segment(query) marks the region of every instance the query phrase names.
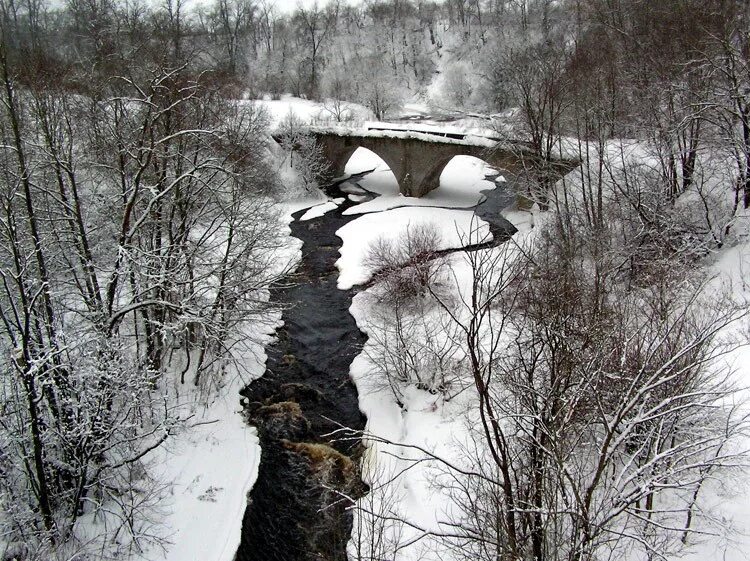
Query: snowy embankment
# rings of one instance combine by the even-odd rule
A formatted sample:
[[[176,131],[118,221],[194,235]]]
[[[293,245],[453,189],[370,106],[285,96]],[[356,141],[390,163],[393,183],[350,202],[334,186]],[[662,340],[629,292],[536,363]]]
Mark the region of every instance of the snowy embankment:
[[[168,391],[173,394],[182,418],[188,419],[185,427],[166,441],[166,446],[155,451],[151,459],[155,476],[166,485],[164,498],[159,504],[161,520],[154,530],[165,542],[164,551],[156,549],[144,552],[139,558],[150,561],[233,561],[238,546],[247,496],[257,477],[261,453],[255,428],[246,423],[241,411],[239,392],[251,381],[263,375],[266,361],[265,346],[272,340],[274,331],[280,324],[280,312],[267,323],[255,326],[255,332],[246,334],[253,341],[243,354],[242,372],[227,372],[224,380],[210,390],[213,397],[207,399],[204,392],[190,384],[180,384],[176,375]],[[287,225],[291,220],[291,214],[320,202],[317,197],[286,203],[281,210],[280,220]],[[279,263],[299,260],[302,242],[288,235],[286,245],[279,254]]]
[[[471,387],[447,400],[439,393],[435,394],[411,386],[405,389],[399,406],[393,393],[376,372],[369,356],[377,342],[374,335],[379,328],[377,319],[388,313],[370,290],[357,294],[350,310],[361,330],[372,337],[351,366],[351,374],[360,395],[360,407],[369,420],[365,431],[379,442],[371,442],[363,478],[373,491],[360,502],[361,507],[377,515],[360,519],[365,537],[373,532],[372,524],[382,516],[389,520],[381,526],[385,536],[382,553],[399,551],[393,558],[402,561],[445,561],[452,558],[438,538],[430,537],[429,532],[451,534],[450,525],[460,514],[447,487],[446,470],[439,462],[425,461],[427,453],[446,460],[456,466],[461,466],[472,446],[469,434],[478,421],[476,417],[477,392]],[[471,286],[471,270],[462,253],[456,253],[449,258],[450,274],[458,286]],[[518,237],[528,235],[531,222],[523,212],[504,213],[507,219],[520,218],[514,224],[519,230]],[[434,307],[421,311],[425,322],[436,322],[441,310]],[[350,547],[357,548],[358,535],[356,530]],[[444,233],[449,234],[450,226],[443,222]],[[387,223],[381,223],[381,228],[388,228]],[[410,332],[409,337],[419,336]]]
[[[376,534],[381,555],[400,561],[444,561],[456,558],[432,533],[450,533],[452,528],[446,524],[460,515],[448,488],[451,482],[438,462],[425,461],[425,451],[461,466],[462,457],[473,444],[470,439],[471,427],[476,421],[476,396],[472,387],[450,399],[409,386],[397,400],[391,388],[378,376],[369,356],[376,344],[377,319],[387,313],[375,296],[376,289],[371,288],[355,296],[350,310],[360,329],[372,336],[363,351],[352,363],[351,374],[359,392],[361,408],[368,418],[366,431],[377,438],[369,444],[363,476],[372,492],[362,499],[350,546],[354,552]],[[412,200],[399,195],[395,179],[376,157],[360,155],[346,171],[377,168],[375,172],[359,182],[365,189],[382,194],[378,198],[353,207],[348,213],[369,213],[344,227],[338,232],[344,241],[337,265],[341,271],[339,286],[345,288],[367,281],[369,274],[363,262],[366,243],[380,236],[393,237],[401,235],[410,221],[432,220],[440,227],[445,247],[459,247],[461,238],[456,232],[465,234],[471,207],[482,195],[478,192],[492,186],[482,179],[481,166],[469,159],[456,166],[456,190],[444,188],[449,181],[423,199]],[[738,561],[750,559],[750,476],[739,469],[730,479],[712,480],[701,493],[700,508],[724,528],[724,535],[707,535],[680,558],[696,561],[711,559]],[[718,292],[728,289],[738,304],[747,307],[750,300],[750,251],[749,228],[746,216],[734,224],[739,239],[704,264]],[[737,386],[750,388],[750,348],[742,345],[729,356]],[[503,215],[519,229],[516,241],[534,236],[534,222],[545,217],[508,208]],[[471,272],[461,253],[451,255],[450,263],[456,286],[471,285]],[[744,321],[728,327],[742,337],[747,336],[748,324]],[[740,451],[750,450],[749,437],[733,445]],[[627,147],[631,157],[644,159],[637,147],[631,143]],[[750,391],[744,390],[735,397],[746,408]],[[429,209],[424,206],[460,207],[468,210]],[[439,309],[419,310],[429,320]],[[621,155],[622,146],[611,146],[612,151]],[[369,511],[377,516],[361,515]]]
[[[423,532],[417,529],[437,530],[451,508],[451,498],[444,492],[437,493],[433,484],[437,473],[433,464],[418,461],[425,454],[411,447],[419,446],[442,457],[456,458],[455,443],[466,440],[466,412],[471,410],[472,393],[467,391],[448,402],[437,395],[411,387],[406,390],[400,407],[390,389],[374,376],[367,352],[376,344],[371,337],[364,350],[352,363],[350,373],[359,393],[360,407],[369,420],[365,431],[396,444],[371,444],[368,450],[364,476],[372,492],[360,501],[362,508],[409,521],[414,527],[389,522],[376,529],[367,527],[367,522],[359,521],[350,546],[355,549],[359,546],[357,535],[382,533],[384,542],[397,541],[403,547],[396,558],[428,560],[446,556],[444,548],[423,537]],[[484,179],[489,170],[483,162],[471,157],[456,157],[445,170],[439,188],[419,200],[401,196],[391,171],[371,152],[359,150],[346,168],[349,173],[376,168],[374,172],[358,182],[369,191],[379,193],[380,197],[351,208],[346,214],[365,214],[337,231],[343,243],[336,266],[340,269],[339,288],[346,289],[369,280],[371,272],[363,265],[368,244],[379,237],[391,239],[403,236],[408,227],[422,222],[432,223],[440,229],[442,248],[459,248],[488,233],[488,225],[476,216],[473,209],[484,197],[479,191],[493,189],[494,184]],[[371,288],[355,296],[350,310],[361,330],[371,334],[371,322],[381,311]],[[451,257],[453,272],[468,283],[470,273],[460,252]],[[521,229],[533,223],[529,213],[508,210],[507,217]]]
[[[728,479],[711,478],[702,496],[701,509],[721,522],[722,534],[706,536],[681,559],[685,561],[703,561],[715,559],[725,561],[747,561],[750,557],[750,473],[741,468]],[[735,226],[740,234],[740,242],[719,252],[708,268],[711,279],[710,287],[716,292],[717,300],[727,293],[737,305],[745,308],[750,314],[750,215],[740,216]],[[733,381],[739,391],[729,406],[741,408],[745,415],[750,415],[750,346],[746,343],[724,358],[730,370]],[[750,337],[750,319],[746,316],[740,321],[725,328],[721,336],[742,340]],[[733,444],[735,453],[750,454],[750,434],[745,434]]]
[[[256,479],[260,457],[258,442],[255,430],[246,425],[240,413],[238,393],[247,381],[236,377],[221,388],[220,394],[207,406],[199,405],[198,399],[182,407],[193,416],[183,432],[175,436],[160,454],[157,464],[160,468],[158,476],[162,481],[171,482],[170,497],[162,504],[166,515],[163,524],[168,533],[164,537],[172,544],[167,547],[165,558],[159,552],[148,559],[166,559],[170,561],[204,560],[209,561],[232,561],[239,539],[247,493]],[[255,364],[247,364],[249,372],[255,375],[262,374],[265,357],[261,347]]]
[[[410,228],[422,223],[438,225],[441,233],[438,249],[448,249],[459,248],[466,244],[472,229],[476,230],[475,235],[482,239],[489,235],[489,226],[483,222],[478,222],[472,210],[465,211],[431,207],[404,207],[396,209],[364,215],[341,228],[337,233],[344,241],[340,250],[341,258],[335,263],[339,270],[338,285],[339,289],[348,289],[356,285],[363,284],[370,280],[370,273],[364,265],[365,257],[364,252],[377,238],[385,238],[393,240],[403,239]]]

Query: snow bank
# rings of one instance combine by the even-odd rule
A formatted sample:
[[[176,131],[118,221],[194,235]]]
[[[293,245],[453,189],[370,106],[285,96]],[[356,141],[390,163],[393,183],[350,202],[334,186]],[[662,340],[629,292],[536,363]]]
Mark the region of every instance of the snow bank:
[[[368,442],[367,463],[362,477],[372,489],[372,493],[361,500],[363,506],[373,512],[391,519],[384,533],[394,541],[373,556],[401,561],[450,561],[455,559],[439,539],[430,537],[429,532],[451,532],[448,524],[458,516],[455,503],[447,486],[435,485],[445,477],[445,471],[437,461],[425,461],[426,454],[417,447],[457,465],[462,464],[472,424],[471,415],[476,409],[476,393],[471,385],[450,400],[413,387],[406,387],[399,407],[391,390],[380,377],[368,358],[368,348],[376,344],[371,337],[364,350],[351,364],[351,375],[359,394],[360,408],[367,417],[366,432],[378,438]],[[369,290],[356,295],[350,310],[361,330],[372,335],[378,314],[386,313]],[[471,272],[463,254],[455,254],[450,259],[452,274],[460,285],[471,285]],[[428,317],[441,311],[436,307],[422,312]],[[357,531],[350,546],[356,547]],[[408,524],[400,524],[392,520],[406,520]],[[449,233],[446,225],[442,232]]]
[[[248,426],[240,415],[239,392],[245,382],[237,379],[222,389],[223,395],[203,410],[193,409],[194,416],[185,432],[177,437],[165,450],[166,454],[161,459],[162,470],[159,476],[162,480],[172,482],[171,497],[163,505],[167,512],[164,526],[172,529],[167,538],[173,545],[168,548],[165,559],[169,561],[232,561],[240,540],[240,535],[247,494],[256,480],[260,458],[260,450],[255,429]],[[259,362],[251,368],[255,373],[262,373],[264,365]],[[149,559],[163,559],[158,553]]]
[[[158,505],[162,510],[158,533],[169,542],[165,550],[148,550],[139,557],[145,561],[233,561],[240,539],[242,523],[248,494],[257,478],[261,452],[255,428],[247,425],[241,413],[239,391],[251,381],[263,375],[266,361],[265,346],[272,340],[274,331],[281,323],[278,313],[268,324],[254,326],[255,332],[247,334],[253,341],[244,352],[242,374],[228,375],[221,386],[212,390],[215,396],[207,405],[203,394],[190,383],[181,385],[176,376],[168,389],[176,398],[181,416],[189,419],[186,427],[153,453],[150,459],[158,479],[168,483],[168,496]],[[319,198],[312,196],[285,203],[280,210],[280,220],[287,225],[293,213],[320,203]],[[290,236],[278,256],[279,267],[299,259],[302,242]]]
[[[385,237],[389,239],[397,239],[403,237],[410,226],[422,223],[432,223],[438,226],[442,235],[439,249],[458,248],[463,246],[473,228],[477,229],[477,233],[480,239],[489,235],[489,227],[487,223],[476,217],[473,211],[469,211],[423,207],[407,207],[376,213],[367,214],[347,224],[338,230],[337,235],[344,241],[340,251],[341,256],[336,262],[336,266],[339,270],[338,285],[339,289],[347,289],[370,280],[370,273],[364,266],[365,255],[370,244],[379,237]]]
[[[746,469],[735,473],[727,479],[721,480],[712,479],[705,487],[699,502],[700,509],[720,520],[724,535],[706,536],[681,558],[687,561],[704,561],[710,559],[721,559],[725,561],[747,561],[750,550],[750,474]],[[716,290],[717,299],[722,292],[729,293],[737,304],[747,307],[750,299],[750,242],[746,241],[723,250],[708,270],[715,275],[711,282],[711,288]],[[750,415],[750,346],[745,345],[734,350],[726,359],[733,369],[733,378],[740,390],[733,405],[739,406],[744,413]],[[745,317],[741,322],[728,326],[721,335],[744,338],[750,336],[750,322]],[[750,435],[746,434],[735,445],[736,450],[750,452]],[[746,222],[742,226],[746,235],[750,233]]]
[[[342,198],[336,198],[320,204],[318,204],[310,208],[300,219],[301,221],[305,221],[320,217],[324,215],[328,212],[337,208],[346,199]]]

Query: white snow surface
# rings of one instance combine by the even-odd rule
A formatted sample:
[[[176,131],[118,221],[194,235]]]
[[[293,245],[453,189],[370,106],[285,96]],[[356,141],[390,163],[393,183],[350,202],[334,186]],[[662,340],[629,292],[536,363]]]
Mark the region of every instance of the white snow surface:
[[[441,233],[439,249],[458,248],[463,246],[469,237],[469,233],[475,230],[481,239],[489,235],[489,227],[487,223],[475,216],[474,211],[457,210],[431,207],[404,207],[377,213],[367,214],[347,224],[338,230],[337,235],[344,241],[340,250],[341,257],[336,261],[336,266],[339,270],[338,285],[339,289],[348,289],[356,285],[366,283],[372,274],[363,266],[367,250],[371,243],[379,238],[397,239],[405,236],[408,228],[425,223],[435,225]]]
[[[694,539],[694,547],[682,558],[686,561],[703,561],[714,559],[725,561],[747,561],[750,557],[750,471],[739,470],[727,479],[710,481],[701,498],[700,508],[721,520],[724,533],[718,536],[711,536],[698,540]],[[720,252],[708,270],[714,276],[711,285],[718,293],[728,292],[737,304],[750,309],[750,221],[750,217],[744,216],[737,221],[735,228],[744,233],[739,243]],[[733,405],[739,406],[746,415],[750,415],[750,346],[745,344],[732,352],[726,359],[733,369],[733,378],[739,390]],[[750,336],[750,318],[746,318],[724,329],[724,335],[743,337]],[[750,434],[745,434],[734,445],[737,450],[750,455]]]
[[[171,496],[164,505],[167,512],[166,525],[173,530],[167,537],[172,543],[164,558],[168,561],[231,561],[234,557],[239,541],[247,494],[257,478],[260,454],[256,430],[247,425],[240,414],[239,393],[245,382],[238,378],[221,390],[223,394],[205,409],[194,409],[195,416],[192,424],[165,449],[161,462],[161,479],[172,482]],[[265,367],[260,362],[252,368],[259,376]],[[149,559],[161,559],[158,555]]]
[[[342,198],[336,198],[314,206],[309,209],[300,219],[302,221],[310,220],[324,215],[328,212],[337,208],[346,199]]]
[[[286,94],[277,100],[270,99],[250,100],[266,110],[271,120],[272,129],[276,127],[293,112],[304,124],[329,123],[334,119],[332,113],[327,110],[324,103],[303,99]],[[355,122],[363,122],[368,119],[372,118],[372,112],[360,104],[344,102],[345,107]]]

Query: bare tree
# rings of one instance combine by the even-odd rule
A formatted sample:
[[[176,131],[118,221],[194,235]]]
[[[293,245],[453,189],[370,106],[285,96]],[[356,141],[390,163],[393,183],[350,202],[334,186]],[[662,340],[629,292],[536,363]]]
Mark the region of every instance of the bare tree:
[[[370,490],[351,507],[354,515],[354,526],[348,550],[351,558],[357,561],[384,561],[394,558],[404,545],[402,536],[404,525],[399,508],[401,498],[393,483],[401,473],[390,473],[387,468],[371,460],[377,453],[377,444],[373,443],[371,448],[364,452],[360,470]]]
[[[308,53],[307,60],[309,64],[309,77],[306,92],[311,99],[316,99],[319,92],[319,81],[321,61],[324,44],[335,27],[337,15],[335,11],[335,5],[330,5],[326,8],[319,8],[317,1],[308,7],[299,6],[294,15],[294,20],[302,37]]]
[[[255,30],[255,22],[257,7],[251,0],[216,0],[211,16],[214,21],[215,32],[223,48],[228,73],[232,76],[236,76],[243,69],[240,65],[244,63],[244,57],[248,56],[244,49],[249,41],[254,49],[256,37],[252,36]]]
[[[395,305],[403,305],[419,296],[427,293],[434,282],[444,262],[440,251],[441,235],[436,225],[428,222],[422,222],[415,224],[409,224],[401,238],[377,237],[368,247],[362,264],[368,269],[374,281],[382,285],[380,293],[384,301],[391,302]]]
[[[273,167],[267,159],[267,122],[259,110],[229,103],[185,65],[175,67],[123,68],[92,96],[71,92],[57,85],[71,79],[71,68],[43,70],[32,80],[22,71],[4,29],[0,41],[0,132],[4,147],[0,152],[0,330],[5,375],[0,383],[0,438],[7,446],[0,458],[2,509],[14,515],[3,520],[3,531],[42,552],[72,541],[81,517],[98,515],[107,519],[106,534],[90,542],[92,547],[118,534],[123,547],[137,549],[158,538],[147,529],[160,484],[149,475],[148,454],[165,442],[182,421],[174,411],[165,380],[180,366],[183,384],[189,380],[205,389],[220,385],[238,347],[247,339],[243,326],[267,317],[266,288],[286,268],[275,252],[280,245],[272,199],[264,189],[276,182]]]
[[[705,291],[667,280],[644,289],[628,290],[617,283],[616,267],[600,267],[601,275],[590,276],[590,254],[579,253],[584,245],[552,232],[543,236],[537,248],[509,249],[470,253],[467,258],[474,280],[457,304],[437,298],[460,326],[478,400],[473,469],[456,476],[455,500],[464,506],[466,518],[453,521],[455,531],[449,538],[472,558],[592,559],[602,552],[634,546],[656,556],[680,548],[695,527],[696,499],[708,474],[729,469],[742,459],[728,445],[746,426],[737,410],[722,405],[734,391],[727,372],[720,367],[722,356],[742,343],[724,335],[746,312],[731,303],[707,303],[711,297]]]
[[[330,164],[325,158],[321,148],[314,136],[305,129],[302,121],[291,108],[287,115],[280,125],[278,133],[281,138],[282,149],[288,156],[284,163],[288,162],[289,168],[293,170],[296,175],[294,179],[298,182],[300,187],[307,192],[314,192],[324,180],[328,179],[330,170]]]
[[[364,352],[383,384],[390,389],[399,406],[404,407],[404,392],[411,387],[430,392],[447,401],[465,389],[467,383],[462,348],[455,343],[458,336],[456,325],[438,309],[429,310],[429,305],[406,306],[402,303],[391,305],[375,304],[376,309],[369,318],[366,327],[371,343]]]

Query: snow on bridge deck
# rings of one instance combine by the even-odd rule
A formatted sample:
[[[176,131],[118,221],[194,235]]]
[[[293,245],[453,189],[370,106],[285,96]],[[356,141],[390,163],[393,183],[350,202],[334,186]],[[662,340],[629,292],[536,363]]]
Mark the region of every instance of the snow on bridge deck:
[[[500,138],[488,135],[479,135],[468,133],[456,127],[448,127],[429,125],[400,124],[381,122],[368,122],[360,127],[350,127],[345,125],[325,126],[310,126],[305,129],[313,134],[322,136],[326,135],[343,137],[408,139],[434,143],[462,145],[485,148],[496,148],[500,144],[512,145],[516,150],[524,145],[504,141]]]

